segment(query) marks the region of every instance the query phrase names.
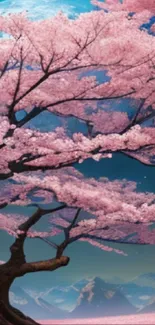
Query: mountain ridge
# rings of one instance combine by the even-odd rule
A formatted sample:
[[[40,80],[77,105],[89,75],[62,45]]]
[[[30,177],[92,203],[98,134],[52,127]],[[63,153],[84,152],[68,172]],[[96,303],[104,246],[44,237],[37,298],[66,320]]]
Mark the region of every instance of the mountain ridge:
[[[88,313],[92,315],[92,317],[116,314],[122,315],[122,308],[124,314],[137,313],[143,313],[151,310],[155,313],[155,307],[153,304],[153,300],[155,297],[155,288],[153,287],[141,286],[136,283],[139,281],[138,277],[133,279],[134,281],[119,283],[119,279],[114,279],[118,281],[110,281],[97,276],[92,278],[84,278],[70,285],[64,286],[58,286],[52,287],[40,293],[32,289],[24,289],[13,285],[11,288],[10,298],[13,306],[19,309],[33,318],[40,318],[53,318],[58,319],[74,317],[83,317],[79,315],[85,315],[86,318]],[[146,274],[140,275],[140,279],[147,279],[151,277],[151,282],[155,275]]]

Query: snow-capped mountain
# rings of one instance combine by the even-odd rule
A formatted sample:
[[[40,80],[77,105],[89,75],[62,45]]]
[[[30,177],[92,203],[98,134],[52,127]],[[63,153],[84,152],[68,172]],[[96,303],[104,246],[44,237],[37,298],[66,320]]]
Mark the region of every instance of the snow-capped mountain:
[[[48,319],[52,317],[53,318],[65,318],[66,315],[64,311],[63,311],[57,307],[50,304],[49,304],[41,298],[36,298],[36,299],[32,297],[23,289],[17,286],[12,286],[10,292],[10,301],[12,305],[16,308],[20,309],[23,313],[33,318]]]
[[[141,308],[147,305],[149,301],[155,298],[155,275],[149,273],[147,274],[141,275],[135,278],[131,281],[127,283],[120,284],[119,289],[120,287],[121,292],[125,295],[132,304],[139,308]]]
[[[81,291],[78,300],[76,308],[72,311],[72,317],[98,317],[108,315],[108,316],[126,314],[134,314],[136,311],[136,309],[120,291],[114,286],[108,283],[97,277],[88,283]]]
[[[147,304],[149,300],[155,297],[155,288],[150,286],[145,286],[139,285],[131,281],[126,283],[117,278],[118,279],[107,279],[104,283],[104,287],[107,290],[115,290],[119,291],[122,295],[126,297],[128,301],[138,309],[143,307]],[[63,287],[57,287],[51,288],[43,293],[43,299],[51,304],[53,304],[62,309],[69,311],[73,311],[76,306],[77,308],[77,303],[81,293],[81,290],[89,283],[95,279],[83,279],[69,286]],[[100,279],[102,282],[103,283],[103,279]],[[138,280],[138,277],[135,279]]]
[[[139,313],[145,313],[143,314],[150,313],[155,313],[155,296],[154,298],[149,300],[146,306],[145,306],[139,310]]]
[[[155,273],[145,273],[147,274],[142,274],[139,276],[133,279],[132,282],[133,282],[138,285],[140,286],[144,286],[151,287],[155,289]]]
[[[83,279],[77,282],[72,285],[64,287],[58,287],[51,288],[43,293],[42,296],[45,301],[51,304],[55,304],[58,307],[62,309],[70,312],[71,311],[76,307],[76,304],[80,294],[80,291],[88,284],[90,280],[86,279]]]
[[[143,278],[147,279],[151,278],[152,284],[154,277],[152,273],[147,275],[142,275],[127,283],[124,282],[118,279],[112,280],[114,279],[104,281],[104,280],[98,277],[91,279],[83,279],[68,286],[58,286],[50,288],[42,292],[37,291],[32,288],[25,288],[25,289],[15,286],[11,286],[10,299],[13,306],[19,309],[30,317],[43,319],[51,318],[50,319],[82,317],[97,317],[107,315],[135,314],[136,312],[143,313],[155,312],[155,286],[144,286],[140,285]]]

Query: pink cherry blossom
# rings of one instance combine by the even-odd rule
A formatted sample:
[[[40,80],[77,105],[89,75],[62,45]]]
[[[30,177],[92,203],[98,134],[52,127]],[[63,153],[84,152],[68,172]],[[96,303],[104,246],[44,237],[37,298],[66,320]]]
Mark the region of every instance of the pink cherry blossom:
[[[147,10],[151,12],[152,14],[155,13],[155,5],[153,0],[124,0],[121,4],[119,0],[105,0],[105,2],[104,4],[102,0],[92,0],[92,3],[97,6],[104,9],[104,8],[106,9],[107,8],[112,10],[116,10],[121,11],[119,10],[124,10],[128,12],[141,12],[145,10]]]
[[[122,153],[147,165],[155,165],[155,147],[155,50],[154,23],[150,34],[145,27],[139,28],[155,14],[154,0],[125,0],[121,3],[116,0],[99,1],[93,0],[93,4],[107,10],[94,11],[80,15],[73,20],[60,13],[54,17],[40,21],[30,21],[25,13],[0,16],[0,31],[6,36],[0,39],[0,178],[1,182],[0,195],[0,228],[16,238],[10,249],[10,260],[0,267],[1,275],[6,274],[5,281],[9,279],[9,286],[12,280],[27,273],[47,270],[51,271],[68,264],[70,258],[64,255],[65,249],[75,241],[82,241],[106,251],[126,255],[126,253],[114,247],[116,243],[150,245],[155,244],[153,225],[155,221],[155,194],[150,192],[139,192],[136,183],[125,179],[111,181],[103,176],[99,179],[87,178],[75,168],[76,164],[92,158],[97,162],[105,158],[113,159],[113,153]],[[42,240],[57,252],[54,257],[46,261],[27,262],[24,252],[24,245],[26,238]],[[4,209],[8,205],[33,206],[35,212],[30,216],[19,215],[16,213],[9,213]],[[46,220],[46,229],[40,231],[35,227],[42,217]],[[73,120],[84,126],[84,130],[70,128],[70,124]],[[54,128],[55,118],[60,120],[61,126]],[[39,126],[35,127],[35,118],[39,118]],[[44,117],[51,115],[47,125]],[[62,243],[57,239],[63,238]]]

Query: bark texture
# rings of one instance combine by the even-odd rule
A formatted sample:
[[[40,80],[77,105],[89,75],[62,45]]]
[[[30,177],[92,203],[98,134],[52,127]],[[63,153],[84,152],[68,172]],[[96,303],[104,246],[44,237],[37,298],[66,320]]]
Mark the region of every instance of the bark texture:
[[[69,257],[62,256],[59,258],[55,258],[44,261],[41,261],[29,263],[19,263],[20,257],[18,262],[15,266],[12,258],[5,264],[0,266],[0,325],[34,325],[39,324],[15,308],[10,305],[9,298],[9,290],[13,282],[16,278],[24,275],[31,272],[46,271],[53,271],[60,267],[67,265],[69,261]],[[15,258],[16,262],[18,261]]]
[[[31,262],[27,262],[24,252],[24,244],[27,237],[27,231],[34,225],[38,222],[43,215],[57,211],[63,209],[65,205],[63,205],[53,209],[46,210],[38,208],[32,216],[22,224],[18,227],[22,232],[18,236],[10,248],[11,255],[8,262],[0,266],[0,325],[34,325],[39,323],[26,316],[21,312],[10,305],[9,298],[9,290],[12,284],[15,279],[24,275],[32,272],[49,271],[53,271],[61,267],[66,266],[69,262],[69,257],[63,255],[64,249],[67,247],[68,241],[65,240],[60,246],[56,246],[56,257],[46,260],[37,261]]]

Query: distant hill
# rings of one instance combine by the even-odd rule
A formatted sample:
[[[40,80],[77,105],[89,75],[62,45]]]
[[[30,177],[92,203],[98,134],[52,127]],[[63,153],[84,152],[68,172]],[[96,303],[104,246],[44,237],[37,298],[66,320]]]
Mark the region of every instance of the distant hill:
[[[63,287],[57,287],[51,288],[44,292],[42,296],[43,299],[48,303],[53,305],[53,304],[59,308],[63,309],[61,310],[71,311],[74,309],[77,302],[78,296],[79,298],[81,288],[77,288],[73,285],[69,286]],[[85,284],[82,285],[82,289],[84,285]]]
[[[138,311],[141,313],[146,313],[144,314],[149,313],[155,313],[155,299],[151,299],[153,300],[150,300],[148,304],[140,310]]]
[[[135,314],[137,310],[120,291],[110,284],[107,283],[103,280],[97,277],[88,283],[81,291],[77,304],[76,308],[71,313],[73,318],[78,317],[84,318],[91,317],[113,316],[117,315],[128,314]]]
[[[85,279],[83,279],[79,281],[75,283],[74,283],[72,287],[78,289],[78,290],[82,290],[91,280]]]
[[[155,289],[155,273],[144,273],[146,274],[142,274],[136,277],[131,281],[129,281],[138,285],[138,286],[147,287],[151,287]]]
[[[10,296],[10,300],[12,305],[16,308],[21,310],[24,314],[29,316],[33,318],[47,319],[54,318],[65,318],[66,314],[62,310],[57,307],[50,304],[49,304],[41,298],[35,299],[33,298],[21,288],[17,286],[13,286],[11,287]]]
[[[59,319],[85,317],[97,317],[139,313],[150,313],[155,312],[155,286],[151,286],[155,278],[155,274],[149,273],[135,278],[131,281],[126,283],[117,278],[105,281],[99,277],[91,279],[82,279],[68,286],[60,286],[52,287],[43,292],[37,292],[31,288],[24,289],[13,285],[11,288],[10,297],[12,305],[20,310],[25,314],[33,318],[43,319]],[[141,285],[144,281],[145,285]]]

